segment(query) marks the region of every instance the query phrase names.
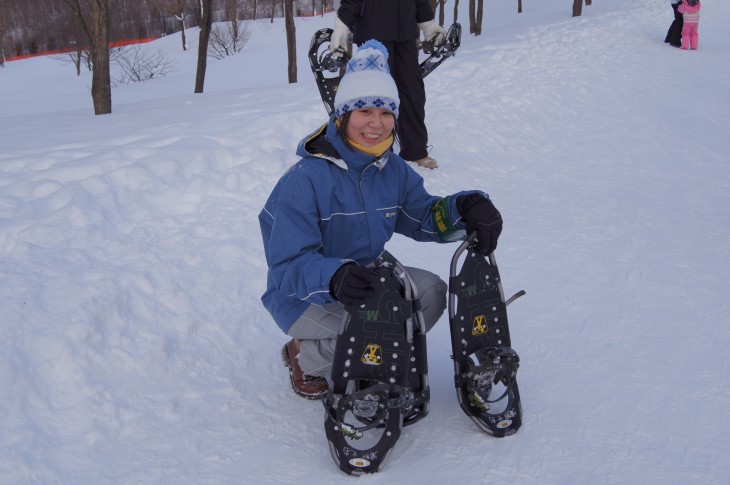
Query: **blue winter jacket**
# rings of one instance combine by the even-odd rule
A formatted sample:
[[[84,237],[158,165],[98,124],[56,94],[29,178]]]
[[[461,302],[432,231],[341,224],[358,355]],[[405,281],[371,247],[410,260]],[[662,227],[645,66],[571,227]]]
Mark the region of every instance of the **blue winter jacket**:
[[[370,264],[384,249],[395,231],[418,241],[446,242],[464,238],[464,226],[456,206],[456,197],[473,191],[460,192],[448,197],[433,196],[426,192],[422,178],[401,158],[390,150],[379,159],[347,147],[337,132],[333,116],[329,122],[301,141],[296,152],[303,158],[288,170],[277,183],[259,216],[260,224],[268,267],[267,288],[261,301],[285,333],[310,304],[320,305],[335,302],[329,291],[331,277],[343,263],[354,261],[362,265]]]

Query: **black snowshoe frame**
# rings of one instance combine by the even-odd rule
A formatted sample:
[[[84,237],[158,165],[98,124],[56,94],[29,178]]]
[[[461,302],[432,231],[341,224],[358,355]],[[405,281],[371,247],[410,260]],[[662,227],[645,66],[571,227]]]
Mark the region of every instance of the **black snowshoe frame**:
[[[403,266],[385,250],[375,261],[373,271],[379,277],[375,295],[363,305],[356,307],[345,305],[346,313],[337,340],[331,375],[330,389],[323,401],[325,409],[325,431],[333,458],[340,468],[348,474],[358,475],[376,472],[382,468],[400,435],[402,427],[415,423],[427,415],[429,408],[429,389],[427,373],[426,328],[419,307],[417,288]],[[370,433],[368,442],[378,439],[375,444],[357,447],[358,441],[366,432]]]
[[[496,437],[503,437],[515,433],[522,424],[521,401],[516,379],[519,360],[517,353],[512,349],[506,309],[508,303],[523,295],[523,290],[505,302],[499,273],[494,253],[486,257],[477,252],[475,245],[476,233],[472,233],[457,249],[452,259],[449,286],[449,315],[457,397],[462,409],[482,430]],[[499,383],[505,390],[495,398],[490,394]],[[459,259],[465,254],[463,265],[458,271]]]
[[[339,48],[334,51],[329,50],[330,37],[333,31],[331,28],[324,28],[317,31],[312,37],[308,54],[310,65],[327,112],[331,115],[334,110],[334,98],[341,79],[344,74],[346,65],[350,57],[350,53],[344,49]],[[418,46],[429,56],[420,62],[421,73],[424,78],[450,57],[454,56],[456,51],[460,47],[462,29],[460,23],[454,23],[449,28],[445,36],[437,38],[441,41],[437,45],[432,41],[423,42]]]

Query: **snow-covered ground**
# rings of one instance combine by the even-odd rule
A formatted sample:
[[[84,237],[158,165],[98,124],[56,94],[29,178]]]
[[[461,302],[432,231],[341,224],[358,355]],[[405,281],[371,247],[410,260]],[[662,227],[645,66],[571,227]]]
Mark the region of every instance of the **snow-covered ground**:
[[[484,35],[464,37],[460,53],[427,78],[427,118],[438,170],[421,172],[431,193],[445,194],[468,188],[486,189],[504,216],[505,226],[497,253],[506,294],[525,288],[528,294],[509,307],[513,344],[522,359],[519,378],[525,416],[522,429],[512,437],[496,440],[479,431],[460,411],[454,394],[447,316],[429,333],[431,412],[424,421],[405,429],[383,472],[358,479],[363,483],[628,484],[729,484],[727,447],[730,443],[730,319],[728,315],[730,224],[730,50],[727,43],[730,3],[720,0],[703,1],[699,51],[686,53],[662,43],[673,14],[666,0],[595,0],[581,18],[572,18],[569,0],[524,0],[524,13],[516,14],[516,1],[486,2]],[[241,55],[209,63],[204,94],[193,95],[197,30],[190,30],[191,49],[183,53],[177,34],[147,45],[166,52],[176,70],[163,79],[113,88],[112,115],[93,116],[88,72],[77,78],[73,67],[45,57],[7,63],[0,75],[0,484],[124,484],[343,483],[350,479],[333,465],[324,436],[322,405],[293,395],[278,352],[286,340],[259,302],[267,274],[256,216],[276,181],[293,162],[296,143],[326,119],[305,56],[311,33],[335,20],[329,16],[297,20],[299,83],[288,85],[283,21],[252,23],[252,38]],[[446,278],[454,245],[418,244],[398,236],[387,248],[406,264],[426,268]]]

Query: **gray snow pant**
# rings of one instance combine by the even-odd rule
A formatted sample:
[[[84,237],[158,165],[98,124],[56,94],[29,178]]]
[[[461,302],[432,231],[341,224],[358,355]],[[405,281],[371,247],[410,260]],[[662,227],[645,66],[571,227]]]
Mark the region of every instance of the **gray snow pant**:
[[[299,364],[305,374],[313,376],[329,377],[335,349],[336,339],[342,323],[344,312],[344,306],[338,302],[324,305],[310,305],[294,323],[287,334],[291,337],[302,340],[299,357]],[[431,329],[442,315],[446,307],[446,300],[447,284],[438,276],[423,269],[407,267],[407,271],[411,275],[420,296],[422,311],[427,331]]]

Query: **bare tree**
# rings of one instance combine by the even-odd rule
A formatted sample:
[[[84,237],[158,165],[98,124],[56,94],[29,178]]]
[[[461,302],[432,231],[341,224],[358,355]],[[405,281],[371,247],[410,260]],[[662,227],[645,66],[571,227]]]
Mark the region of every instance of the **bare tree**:
[[[276,8],[277,0],[271,0],[271,13],[270,22],[273,23],[275,16],[275,12]],[[279,1],[284,1],[282,0],[281,0]]]
[[[518,13],[522,13],[523,9],[522,2],[522,0],[518,0]],[[589,1],[591,0],[586,0]]]
[[[116,64],[120,66],[121,74],[114,80],[119,84],[127,84],[133,82],[140,82],[163,77],[172,71],[172,66],[166,56],[162,51],[150,52],[147,48],[140,44],[133,45],[115,49],[116,53],[113,57]]]
[[[453,13],[453,17],[454,23],[456,23],[458,18],[458,14],[459,0],[455,0],[454,10]]]
[[[186,17],[188,16],[188,12],[189,4],[184,0],[178,0],[172,7],[173,10],[171,12],[177,21],[181,23],[181,28],[182,46],[183,50],[187,50],[186,32]]]
[[[109,48],[110,0],[64,0],[77,18],[88,38],[93,75],[91,92],[94,109],[96,115],[112,113],[111,86]]]
[[[439,0],[439,25],[443,26],[445,21],[445,6],[446,0]]]
[[[573,9],[572,17],[581,16],[582,12],[582,0],[573,0],[573,6],[572,11]]]
[[[287,42],[288,62],[288,83],[297,83],[296,43],[296,30],[294,21],[293,4],[293,0],[284,0],[285,20]]]
[[[89,56],[89,52],[79,44],[76,48],[63,53],[52,55],[51,58],[66,63],[72,63],[75,68],[77,76],[80,76],[82,63],[86,65],[91,72],[92,66]]]
[[[482,28],[483,14],[483,0],[470,0],[469,5],[470,33],[472,33],[476,36],[481,35]]]
[[[240,52],[250,38],[251,33],[248,29],[248,24],[235,20],[224,25],[217,23],[213,26],[210,35],[208,53],[216,59],[222,59]]]
[[[198,58],[195,87],[194,93],[203,93],[204,87],[205,75],[207,64],[207,53],[210,34],[212,23],[212,0],[200,0],[201,14]]]

